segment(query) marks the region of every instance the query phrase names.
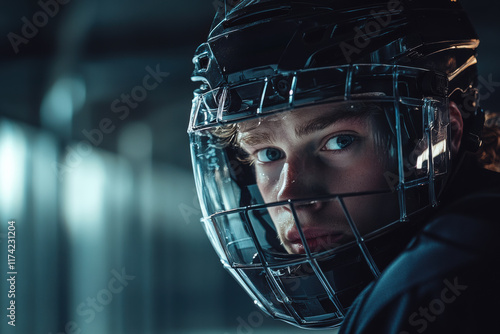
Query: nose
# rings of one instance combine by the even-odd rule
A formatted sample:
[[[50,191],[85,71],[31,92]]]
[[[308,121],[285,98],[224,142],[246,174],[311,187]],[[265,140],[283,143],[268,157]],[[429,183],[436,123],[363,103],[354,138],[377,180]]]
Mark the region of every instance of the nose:
[[[281,171],[278,186],[277,200],[282,201],[312,197],[326,194],[324,181],[325,177],[320,171],[313,157],[309,157],[301,158],[298,157],[294,158],[288,158]]]
[[[302,168],[295,163],[286,162],[283,166],[280,176],[278,187],[279,190],[277,196],[277,201],[282,201],[290,199],[295,199],[300,198],[304,191],[303,187],[301,184],[303,181],[301,177],[302,172]]]

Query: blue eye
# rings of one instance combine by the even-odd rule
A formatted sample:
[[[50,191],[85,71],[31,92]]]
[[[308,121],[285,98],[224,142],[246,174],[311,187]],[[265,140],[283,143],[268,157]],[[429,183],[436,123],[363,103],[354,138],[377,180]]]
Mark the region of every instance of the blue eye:
[[[283,157],[284,153],[280,150],[276,148],[265,148],[260,150],[256,153],[257,159],[258,161],[263,162],[273,162],[279,160]]]
[[[354,136],[350,135],[340,135],[331,138],[328,140],[324,147],[325,150],[341,150],[347,147],[352,144],[355,140],[356,139]]]

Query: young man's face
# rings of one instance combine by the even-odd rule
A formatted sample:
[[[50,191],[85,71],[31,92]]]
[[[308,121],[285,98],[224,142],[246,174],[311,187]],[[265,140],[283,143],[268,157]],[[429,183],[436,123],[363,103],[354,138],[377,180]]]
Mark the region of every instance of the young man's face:
[[[248,153],[255,169],[257,185],[266,203],[334,194],[343,194],[368,191],[389,190],[389,185],[384,174],[390,171],[386,151],[387,143],[381,143],[372,113],[360,105],[343,103],[334,105],[330,104],[303,108],[269,117],[240,126],[238,136],[238,141],[243,150]],[[331,249],[352,240],[354,236],[339,202],[335,200],[314,202],[295,206],[297,217],[312,252]],[[351,217],[361,234],[365,234],[399,217],[396,193],[380,195],[345,197],[344,201]],[[305,252],[291,209],[289,205],[272,207],[268,209],[278,233],[279,240],[288,253],[300,254]]]

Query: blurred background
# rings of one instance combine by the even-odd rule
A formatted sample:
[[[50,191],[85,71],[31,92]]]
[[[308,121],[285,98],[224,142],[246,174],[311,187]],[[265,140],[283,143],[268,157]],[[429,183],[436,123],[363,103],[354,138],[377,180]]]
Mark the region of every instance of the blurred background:
[[[131,0],[20,0],[13,2],[2,0],[0,14],[0,217],[0,333],[93,333],[223,333],[299,333],[306,332],[265,317],[222,267],[199,223],[200,213],[192,177],[188,138],[186,132],[194,83],[190,82],[191,58],[198,44],[204,41],[219,0],[145,0],[140,2]],[[497,15],[500,5],[492,1],[463,1],[481,38],[480,59],[480,91],[485,109],[496,111],[500,98],[500,68],[497,64],[500,30]],[[7,238],[9,220],[16,220],[16,327],[8,325]]]

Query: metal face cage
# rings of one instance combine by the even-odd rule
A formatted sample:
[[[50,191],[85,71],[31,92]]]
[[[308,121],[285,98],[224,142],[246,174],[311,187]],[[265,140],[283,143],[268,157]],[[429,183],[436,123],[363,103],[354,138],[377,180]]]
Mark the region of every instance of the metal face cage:
[[[446,77],[436,72],[418,68],[390,65],[358,64],[287,72],[264,69],[245,80],[237,80],[215,89],[203,86],[195,92],[189,128],[194,173],[203,214],[203,226],[224,266],[245,289],[260,308],[273,317],[304,328],[334,327],[340,325],[353,300],[366,285],[376,277],[406,243],[411,216],[437,204],[445,176],[450,167],[448,102],[446,98]],[[361,189],[351,192],[331,192],[271,201],[266,199],[259,184],[255,164],[249,163],[237,141],[239,131],[250,124],[256,128],[270,120],[285,122],[290,115],[313,111],[316,106],[330,106],[333,112],[347,106],[356,110],[369,110],[369,124],[377,123],[376,150],[385,163],[382,177],[386,181],[382,186]],[[322,205],[334,213],[317,223],[341,226],[348,236],[340,240],[334,235],[323,235],[312,238],[304,231],[305,222],[299,211],[305,205]],[[296,244],[300,245],[300,252],[292,252],[283,241],[275,214],[279,210],[289,213],[289,222],[296,231]],[[384,211],[384,207],[395,207],[394,213],[362,216],[369,206],[365,202]],[[367,229],[365,221],[373,222]]]

